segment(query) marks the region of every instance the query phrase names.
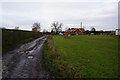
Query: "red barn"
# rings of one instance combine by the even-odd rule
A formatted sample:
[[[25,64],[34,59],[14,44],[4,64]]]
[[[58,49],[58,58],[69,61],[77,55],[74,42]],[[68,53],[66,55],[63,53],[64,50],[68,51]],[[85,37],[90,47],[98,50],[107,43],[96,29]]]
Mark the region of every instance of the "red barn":
[[[71,28],[70,30],[70,28],[66,31],[69,32],[70,35],[80,35],[85,34],[85,32],[84,28]]]

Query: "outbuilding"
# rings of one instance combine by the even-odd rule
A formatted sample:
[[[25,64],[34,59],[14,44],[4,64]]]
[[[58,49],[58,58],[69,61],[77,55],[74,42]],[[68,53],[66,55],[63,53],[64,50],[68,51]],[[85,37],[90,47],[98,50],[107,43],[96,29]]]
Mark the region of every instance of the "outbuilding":
[[[120,29],[116,29],[115,35],[120,36]]]

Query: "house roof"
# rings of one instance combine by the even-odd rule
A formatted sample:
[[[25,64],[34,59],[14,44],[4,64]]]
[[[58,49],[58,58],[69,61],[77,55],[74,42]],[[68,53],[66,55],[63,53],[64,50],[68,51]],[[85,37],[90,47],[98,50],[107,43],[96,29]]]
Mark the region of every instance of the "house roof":
[[[116,30],[120,30],[120,29],[116,29]]]
[[[68,31],[72,31],[72,32],[77,30],[84,31],[85,31],[84,28],[72,28],[70,29],[69,27]]]

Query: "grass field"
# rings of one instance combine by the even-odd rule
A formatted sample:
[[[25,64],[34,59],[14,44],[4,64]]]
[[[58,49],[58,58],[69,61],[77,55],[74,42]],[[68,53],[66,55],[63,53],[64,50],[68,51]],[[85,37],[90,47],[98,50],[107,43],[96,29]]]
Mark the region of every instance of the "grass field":
[[[117,78],[118,76],[118,37],[114,36],[110,36],[94,35],[82,35],[78,36],[70,36],[70,38],[66,39],[62,36],[53,36],[53,39],[54,45],[56,49],[56,54],[60,55],[62,62],[61,60],[59,64],[59,59],[50,57],[52,52],[47,51],[47,57],[45,57],[46,61],[46,65],[49,65],[48,69],[51,71],[55,71],[52,73],[60,75],[59,74],[61,73],[63,77],[67,77],[64,75],[67,75],[65,70],[61,72],[56,69],[56,68],[60,68],[58,67],[54,67],[56,66],[55,63],[58,66],[59,66],[64,62],[66,63],[68,67],[71,66],[74,72],[74,77],[80,78],[82,74],[85,78]],[[47,62],[48,58],[49,60],[53,60],[53,62],[51,64],[48,60]],[[50,49],[45,49],[48,50]],[[68,69],[67,71],[69,71]],[[70,74],[69,72],[68,74]],[[50,66],[51,65],[53,66]]]
[[[38,32],[26,31],[20,30],[16,30],[12,29],[14,30],[8,29],[2,29],[2,51],[3,53],[8,51],[12,49],[17,47],[18,46],[19,46],[24,43],[28,42],[34,39],[42,36],[42,33]]]

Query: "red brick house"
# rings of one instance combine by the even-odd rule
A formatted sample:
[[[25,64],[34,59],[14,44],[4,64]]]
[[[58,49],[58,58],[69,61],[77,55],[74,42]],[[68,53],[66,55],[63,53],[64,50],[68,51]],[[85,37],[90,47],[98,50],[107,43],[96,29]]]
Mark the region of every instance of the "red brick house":
[[[80,35],[85,34],[85,32],[84,28],[70,28],[64,33],[68,33],[70,35]]]

